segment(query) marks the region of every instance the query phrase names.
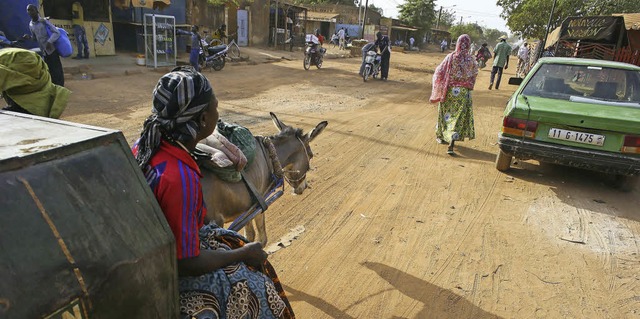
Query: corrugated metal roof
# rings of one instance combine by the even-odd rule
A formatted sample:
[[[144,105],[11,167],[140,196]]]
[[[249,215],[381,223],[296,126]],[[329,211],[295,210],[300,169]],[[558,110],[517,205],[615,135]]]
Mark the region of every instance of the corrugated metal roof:
[[[558,27],[551,32],[548,35],[545,42],[545,49],[556,44],[556,43],[559,39],[561,27]]]
[[[616,16],[622,16],[624,19],[625,24],[625,28],[628,30],[640,30],[640,13],[617,13],[611,15]]]
[[[332,22],[339,14],[334,13],[320,12],[314,12],[308,11],[307,14],[307,20],[316,21],[327,21]]]

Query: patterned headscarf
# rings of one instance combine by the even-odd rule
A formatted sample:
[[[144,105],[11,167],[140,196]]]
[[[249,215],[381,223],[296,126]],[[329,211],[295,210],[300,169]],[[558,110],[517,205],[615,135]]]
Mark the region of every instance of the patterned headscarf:
[[[184,143],[195,139],[200,127],[198,120],[199,115],[207,108],[214,94],[208,79],[190,66],[182,66],[174,69],[160,78],[153,92],[153,104],[152,113],[145,121],[138,144],[138,152],[136,158],[140,166],[144,168],[159,146],[163,137],[172,142],[179,142]]]
[[[444,102],[448,88],[454,86],[464,87],[469,89],[473,89],[478,72],[477,63],[470,51],[471,42],[470,38],[467,34],[463,34],[458,38],[455,51],[447,55],[443,61],[436,69],[433,76],[432,91],[430,102],[434,103],[439,102]]]

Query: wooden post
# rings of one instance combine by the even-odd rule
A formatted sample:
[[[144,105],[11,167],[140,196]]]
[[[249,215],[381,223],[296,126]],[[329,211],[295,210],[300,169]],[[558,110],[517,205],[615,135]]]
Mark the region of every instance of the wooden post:
[[[275,3],[276,3],[275,14],[275,21],[274,44],[274,48],[277,49],[277,45],[278,43],[277,39],[278,33],[278,18],[279,8],[279,4],[278,0],[276,0]]]

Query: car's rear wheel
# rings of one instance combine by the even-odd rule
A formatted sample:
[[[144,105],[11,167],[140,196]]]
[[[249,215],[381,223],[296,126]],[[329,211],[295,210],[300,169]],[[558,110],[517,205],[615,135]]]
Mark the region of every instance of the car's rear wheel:
[[[507,171],[510,167],[512,159],[512,157],[513,156],[505,154],[501,149],[497,155],[495,165],[496,163],[496,169],[500,171]]]
[[[615,178],[614,185],[615,187],[624,192],[629,192],[635,189],[638,185],[640,181],[640,176],[632,175],[631,176],[625,175],[617,175]]]

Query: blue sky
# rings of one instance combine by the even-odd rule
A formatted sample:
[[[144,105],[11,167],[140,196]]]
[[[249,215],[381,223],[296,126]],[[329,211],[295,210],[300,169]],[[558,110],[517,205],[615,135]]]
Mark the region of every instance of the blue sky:
[[[502,10],[496,4],[497,0],[436,0],[436,9],[439,9],[441,5],[445,10],[454,11],[458,23],[462,17],[463,22],[476,22],[482,26],[492,28],[511,33],[506,25],[506,21],[499,17]],[[385,16],[390,16],[397,19],[398,13],[397,6],[403,4],[405,0],[369,0],[369,3],[382,8]],[[363,4],[366,0],[362,0]]]

